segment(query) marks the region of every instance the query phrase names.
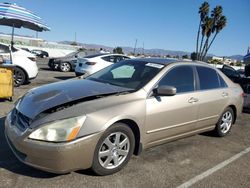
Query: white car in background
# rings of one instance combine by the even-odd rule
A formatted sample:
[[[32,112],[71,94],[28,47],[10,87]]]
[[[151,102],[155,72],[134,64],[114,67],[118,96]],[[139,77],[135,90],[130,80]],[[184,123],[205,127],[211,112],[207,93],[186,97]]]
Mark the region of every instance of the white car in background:
[[[75,70],[75,72],[76,76],[80,76],[84,75],[84,77],[92,74],[108,66],[121,61],[125,60],[130,59],[130,57],[120,54],[115,54],[105,53],[107,54],[100,53],[102,54],[98,54],[86,56],[83,58],[78,58],[77,60],[77,64]]]
[[[14,47],[12,47],[12,64],[15,65],[14,74],[14,84],[15,86],[19,86],[26,83],[30,80],[36,78],[36,77],[38,73],[38,69],[36,61],[36,56],[24,50]],[[0,43],[0,56],[4,57],[2,58],[5,59],[10,59],[10,49],[8,45]]]

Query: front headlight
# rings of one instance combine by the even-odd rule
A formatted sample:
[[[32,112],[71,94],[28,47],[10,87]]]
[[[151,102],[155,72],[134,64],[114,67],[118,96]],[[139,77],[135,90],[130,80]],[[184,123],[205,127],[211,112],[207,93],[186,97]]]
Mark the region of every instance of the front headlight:
[[[86,118],[86,116],[82,116],[80,117],[76,117],[68,119],[62,120],[57,121],[47,125],[43,127],[38,129],[29,135],[29,138],[32,139],[45,141],[60,142],[65,141],[69,141],[75,139],[80,130],[80,129],[84,122]]]

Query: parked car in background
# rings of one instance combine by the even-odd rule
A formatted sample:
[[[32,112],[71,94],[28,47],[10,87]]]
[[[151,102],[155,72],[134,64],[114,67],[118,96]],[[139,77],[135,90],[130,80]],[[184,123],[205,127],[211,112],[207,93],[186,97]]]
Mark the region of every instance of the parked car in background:
[[[19,86],[26,83],[30,80],[36,78],[36,77],[38,73],[38,69],[36,61],[36,57],[33,54],[21,49],[14,47],[12,47],[12,62],[15,66],[14,73],[14,84],[15,86]],[[4,57],[5,59],[9,59],[10,61],[10,50],[8,45],[0,43],[0,55]]]
[[[78,51],[73,52],[65,56],[57,58],[50,58],[48,64],[49,67],[53,70],[58,70],[64,72],[74,71],[76,66],[77,58],[79,58],[83,57],[87,55],[87,52],[82,50],[78,50]]]
[[[223,65],[222,68],[219,69],[234,82],[237,83],[239,83],[242,77],[241,76],[239,72],[232,67],[227,65]]]
[[[245,70],[243,69],[239,69],[235,71],[237,71],[237,74],[238,72],[241,78],[242,78],[246,77],[245,72]]]
[[[117,63],[121,61],[130,59],[130,57],[121,54],[99,53],[101,54],[97,54],[86,56],[82,58],[78,58],[77,63],[75,70],[76,77],[77,76],[83,76],[81,75],[87,76],[92,74],[108,66],[114,64],[112,63]]]
[[[250,85],[247,85],[244,89],[243,87],[244,93],[244,106],[243,104],[244,109],[249,110],[250,110]]]
[[[41,50],[36,50],[38,49],[34,50],[31,50],[31,53],[35,54],[36,56],[42,58],[49,57],[49,56],[48,52]]]
[[[115,63],[95,73],[84,79],[69,80],[46,85],[33,89],[18,100],[13,109],[7,116],[5,122],[5,130],[6,140],[17,158],[24,163],[43,170],[58,173],[65,173],[76,170],[91,168],[97,175],[106,175],[114,173],[122,169],[129,161],[133,154],[137,155],[144,149],[170,141],[199,133],[213,130],[216,135],[220,137],[226,136],[230,131],[242,109],[243,101],[242,90],[239,85],[234,83],[218,70],[204,63],[199,62],[186,62],[182,60],[164,59],[133,59]]]
[[[245,66],[245,70],[241,69],[237,70],[229,66],[225,65],[220,70],[234,82],[239,84],[242,88],[244,92],[244,108],[250,108],[250,99],[249,95],[250,95],[249,91],[250,85],[250,80],[249,75],[250,71],[248,70],[249,68],[249,66]]]
[[[21,48],[21,49],[31,53],[31,51],[27,48]]]

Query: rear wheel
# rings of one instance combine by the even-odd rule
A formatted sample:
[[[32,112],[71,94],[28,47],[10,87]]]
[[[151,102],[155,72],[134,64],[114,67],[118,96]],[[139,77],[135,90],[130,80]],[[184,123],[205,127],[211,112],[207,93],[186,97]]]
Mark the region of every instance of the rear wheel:
[[[59,68],[61,69],[59,70],[63,72],[67,72],[71,71],[71,67],[70,63],[66,62],[61,62]]]
[[[14,69],[14,85],[15,87],[19,87],[20,85],[24,84],[26,80],[26,76],[24,71],[21,69],[17,67]]]
[[[135,145],[135,140],[134,135],[131,129],[126,125],[121,123],[116,123],[118,124],[115,124],[106,131],[100,139],[97,145],[95,150],[93,162],[92,169],[97,175],[107,175],[112,174],[119,171],[127,164],[131,157],[133,153]]]
[[[234,121],[234,114],[232,108],[229,107],[225,109],[220,118],[217,124],[216,123],[216,127],[215,130],[214,130],[217,136],[222,137],[227,135],[230,131]]]

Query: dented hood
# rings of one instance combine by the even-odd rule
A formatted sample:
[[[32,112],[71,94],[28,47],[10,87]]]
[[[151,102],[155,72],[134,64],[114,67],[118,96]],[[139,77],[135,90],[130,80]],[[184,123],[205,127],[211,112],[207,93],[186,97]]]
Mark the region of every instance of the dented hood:
[[[131,91],[131,89],[116,86],[89,80],[70,80],[68,81],[64,81],[46,85],[31,90],[22,97],[19,101],[16,106],[17,110],[26,116],[32,119],[36,117],[40,113],[51,108],[62,105],[66,103],[71,102],[89,97],[100,95],[104,95],[117,93],[122,92]]]

